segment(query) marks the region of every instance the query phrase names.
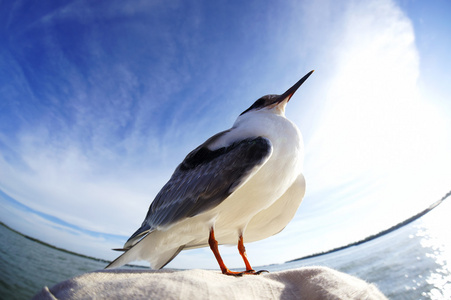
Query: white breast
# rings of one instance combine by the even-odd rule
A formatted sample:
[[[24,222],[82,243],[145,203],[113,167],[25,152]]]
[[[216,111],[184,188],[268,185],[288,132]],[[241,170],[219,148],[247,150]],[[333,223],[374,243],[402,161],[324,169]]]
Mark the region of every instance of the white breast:
[[[295,125],[283,116],[274,114],[267,111],[261,111],[244,115],[238,119],[229,135],[213,146],[218,148],[228,143],[245,138],[260,136],[268,138],[273,146],[273,151],[267,162],[246,182],[223,202],[210,213],[216,214],[215,233],[219,243],[235,243],[238,235],[244,230],[251,219],[260,212],[270,207],[287,192],[301,173],[303,160],[303,147],[301,134]]]

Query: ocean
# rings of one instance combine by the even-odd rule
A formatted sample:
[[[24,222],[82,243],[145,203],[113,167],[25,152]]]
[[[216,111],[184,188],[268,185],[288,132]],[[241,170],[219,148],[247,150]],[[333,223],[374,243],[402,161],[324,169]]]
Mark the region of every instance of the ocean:
[[[315,265],[327,266],[358,277],[376,285],[390,299],[451,299],[451,242],[450,225],[451,201],[445,200],[439,206],[420,218],[398,229],[370,241],[327,254],[277,265],[263,266],[257,269],[265,269],[273,272],[276,271]],[[96,260],[72,254],[50,247],[29,239],[3,226],[0,226],[0,299],[29,299],[45,286],[50,287],[57,283],[69,278],[88,272],[103,269],[107,263],[100,260]]]

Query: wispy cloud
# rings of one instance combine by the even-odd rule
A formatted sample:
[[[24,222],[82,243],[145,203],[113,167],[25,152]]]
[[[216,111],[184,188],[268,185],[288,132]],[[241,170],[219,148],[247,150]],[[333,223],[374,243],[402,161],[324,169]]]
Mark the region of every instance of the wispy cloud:
[[[431,170],[439,166],[443,156],[437,154],[440,150],[430,149],[429,145],[435,145],[440,149],[445,133],[440,114],[427,103],[428,99],[422,99],[417,86],[417,81],[419,74],[419,58],[415,43],[414,31],[411,23],[398,7],[389,1],[362,3],[352,2],[341,15],[342,19],[337,29],[331,33],[336,37],[328,61],[336,62],[330,66],[334,69],[328,85],[325,105],[319,126],[315,130],[314,137],[307,146],[308,151],[307,167],[317,170],[312,174],[313,190],[321,190],[322,186],[339,185],[350,180],[367,176],[383,179],[383,184],[387,185],[396,179],[398,188],[390,190],[391,198],[398,194],[400,203],[405,204],[402,198],[409,199],[411,190],[408,185],[425,179],[417,175],[418,170]],[[418,209],[414,204],[413,210]],[[420,201],[420,206],[425,204]]]
[[[44,7],[23,19],[25,3],[16,4],[7,19],[10,37],[0,50],[4,59],[0,63],[11,75],[2,75],[3,112],[0,121],[0,189],[30,209],[68,222],[56,225],[42,215],[34,214],[21,229],[31,231],[33,222],[42,223],[41,237],[51,242],[50,234],[59,237],[70,249],[94,256],[95,249],[108,249],[119,240],[103,239],[102,234],[127,237],[139,226],[151,201],[186,154],[211,135],[232,125],[237,115],[263,94],[280,93],[312,68],[317,71],[289,104],[286,115],[298,124],[305,136],[307,195],[295,219],[284,232],[267,240],[249,245],[247,250],[256,254],[256,265],[293,258],[362,237],[370,231],[382,228],[400,216],[390,216],[383,220],[379,212],[406,206],[414,195],[416,200],[435,189],[439,194],[444,185],[433,176],[418,176],[418,169],[429,174],[442,171],[439,167],[449,148],[442,141],[447,129],[440,120],[444,118],[419,93],[417,86],[420,59],[411,22],[393,1],[341,2],[323,0],[276,6],[247,3],[240,7],[221,4],[213,9],[206,4],[188,5],[182,1],[171,3],[152,1],[93,3],[89,1],[78,1],[54,7]],[[204,249],[181,253],[172,266],[197,267]],[[329,230],[347,231],[370,219],[377,225],[349,235],[333,235]],[[234,248],[226,248],[224,256],[234,266],[242,266]],[[423,201],[413,201],[408,214],[430,199],[430,195]],[[19,218],[30,218],[24,212],[14,214]],[[190,257],[196,257],[196,265],[190,265]],[[215,267],[207,255],[208,266]],[[319,234],[329,238],[317,240]],[[421,189],[426,182],[430,188]]]

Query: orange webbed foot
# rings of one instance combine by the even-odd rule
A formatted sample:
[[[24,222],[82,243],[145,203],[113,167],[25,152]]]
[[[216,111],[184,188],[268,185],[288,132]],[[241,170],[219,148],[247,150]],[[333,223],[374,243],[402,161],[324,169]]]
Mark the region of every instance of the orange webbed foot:
[[[248,270],[243,272],[244,274],[253,275],[259,275],[263,273],[269,273],[269,271],[265,270],[261,270],[257,271],[253,270]]]
[[[225,275],[240,277],[244,275],[259,275],[266,272],[267,273],[269,273],[269,271],[265,270],[256,271],[254,270],[248,270],[241,272],[229,271],[231,270],[227,269],[222,272]]]

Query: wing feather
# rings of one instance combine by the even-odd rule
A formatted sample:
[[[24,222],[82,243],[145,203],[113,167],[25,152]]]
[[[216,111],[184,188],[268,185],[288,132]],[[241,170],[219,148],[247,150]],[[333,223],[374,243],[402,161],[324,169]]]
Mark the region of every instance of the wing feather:
[[[218,205],[239,187],[241,183],[245,181],[255,168],[260,166],[268,159],[272,152],[272,146],[270,141],[263,137],[254,137],[238,141],[227,147],[211,150],[207,146],[209,141],[218,137],[214,137],[188,154],[182,163],[178,166],[170,179],[161,190],[151,204],[146,217],[141,227],[128,240],[124,248],[131,247],[146,234],[154,228],[161,226],[166,226],[186,218],[192,217]]]
[[[231,145],[213,151],[204,146],[199,147],[189,154],[177,168],[168,183],[164,186],[150,206],[146,220],[150,227],[163,226],[180,220],[187,217],[192,217],[218,205],[232,193],[247,176],[253,168],[261,164],[270,155],[272,148],[270,141],[262,137],[243,139]]]

